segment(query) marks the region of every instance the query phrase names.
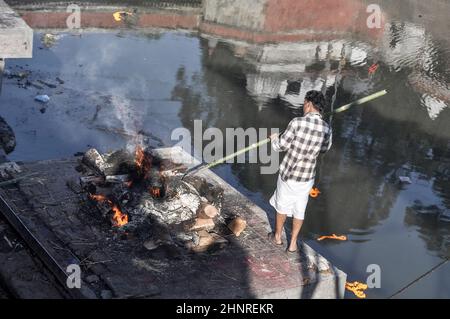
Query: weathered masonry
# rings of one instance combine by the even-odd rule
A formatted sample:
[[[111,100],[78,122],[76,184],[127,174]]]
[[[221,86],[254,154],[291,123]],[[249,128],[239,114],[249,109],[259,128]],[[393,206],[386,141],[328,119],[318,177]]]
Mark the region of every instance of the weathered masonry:
[[[2,0],[0,0],[0,91],[2,81],[5,59],[10,58],[31,58],[32,56],[33,30]]]

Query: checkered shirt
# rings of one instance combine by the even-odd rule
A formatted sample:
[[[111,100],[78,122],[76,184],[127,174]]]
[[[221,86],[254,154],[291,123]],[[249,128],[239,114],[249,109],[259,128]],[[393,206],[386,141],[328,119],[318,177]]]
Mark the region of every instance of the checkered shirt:
[[[319,113],[311,112],[302,117],[294,118],[289,124],[285,132],[279,137],[273,139],[272,144],[273,149],[278,152],[283,151],[287,152],[280,166],[280,175],[283,181],[292,180],[301,182],[305,182],[309,181],[315,177],[316,161],[318,154],[328,152],[332,144],[332,131],[328,124],[324,121]]]

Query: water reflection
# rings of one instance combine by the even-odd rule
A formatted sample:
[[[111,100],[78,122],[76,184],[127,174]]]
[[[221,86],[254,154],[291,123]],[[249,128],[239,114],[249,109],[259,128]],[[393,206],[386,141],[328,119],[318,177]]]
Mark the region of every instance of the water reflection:
[[[391,21],[375,44],[371,41],[353,40],[309,41],[278,44],[255,44],[204,35],[202,43],[204,64],[201,85],[186,87],[182,79],[177,82],[177,92],[183,87],[184,93],[177,96],[188,111],[179,113],[186,127],[196,118],[205,118],[208,126],[225,127],[284,127],[293,116],[300,115],[304,94],[311,89],[322,90],[330,100],[336,93],[336,106],[383,88],[391,92],[388,97],[334,118],[335,141],[332,151],[322,160],[320,185],[323,193],[320,199],[311,201],[303,234],[309,239],[324,233],[349,233],[351,242],[363,244],[372,241],[376,246],[386,247],[387,258],[393,263],[399,258],[398,248],[405,249],[412,240],[407,233],[389,234],[389,239],[380,239],[389,227],[414,227],[419,233],[418,238],[426,243],[426,250],[441,258],[448,258],[449,167],[450,155],[448,151],[450,145],[448,73],[447,63],[449,51],[446,43],[438,42],[423,26],[403,21]],[[247,189],[262,194],[266,201],[273,190],[275,177],[260,175],[259,165],[236,165],[231,165],[231,171]],[[338,260],[353,274],[364,274],[350,262],[362,254],[354,250],[348,252]],[[418,212],[417,201],[426,202],[425,207],[439,207],[431,223]],[[412,185],[399,185],[399,176],[417,176]],[[373,64],[380,65],[375,74],[368,74],[368,67]],[[426,263],[416,263],[417,273],[427,268]],[[201,105],[201,115],[191,110],[193,104]],[[206,86],[207,97],[203,96],[199,88]],[[392,245],[392,240],[402,243]],[[398,220],[398,214],[406,217]]]

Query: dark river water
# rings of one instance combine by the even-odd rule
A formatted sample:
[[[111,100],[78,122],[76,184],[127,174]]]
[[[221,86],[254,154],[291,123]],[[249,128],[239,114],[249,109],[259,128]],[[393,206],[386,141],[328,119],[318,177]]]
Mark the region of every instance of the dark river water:
[[[323,90],[331,101],[335,94],[334,108],[382,89],[388,90],[388,95],[335,116],[332,123],[334,134],[333,148],[321,159],[318,186],[322,193],[317,199],[310,199],[301,236],[307,243],[348,274],[348,281],[366,281],[368,265],[377,264],[381,270],[381,287],[367,290],[368,297],[389,297],[449,258],[450,228],[450,61],[450,39],[431,16],[407,18],[393,15],[383,36],[371,41],[349,35],[329,41],[309,41],[284,44],[251,45],[244,42],[213,38],[183,31],[85,31],[80,34],[56,33],[56,42],[47,48],[42,41],[43,32],[35,32],[33,59],[6,60],[6,69],[13,74],[30,70],[29,81],[34,82],[40,79],[58,84],[56,88],[21,87],[16,77],[4,78],[0,102],[0,114],[15,131],[18,147],[8,156],[12,160],[25,161],[68,157],[91,146],[106,151],[126,146],[130,142],[122,132],[147,132],[152,146],[176,144],[170,138],[173,129],[183,127],[193,130],[193,120],[202,118],[204,127],[233,128],[285,128],[292,117],[300,115],[304,94],[311,89]],[[272,220],[275,213],[267,203],[276,185],[276,174],[266,175],[260,173],[260,164],[236,164],[224,164],[213,170],[266,210]],[[450,297],[450,267],[447,262],[401,293],[396,297]],[[317,236],[332,234],[348,235],[348,241],[316,241]],[[45,107],[33,99],[37,93],[49,94],[51,100]],[[411,184],[399,184],[399,176],[410,177]],[[370,75],[369,66],[378,65],[376,71]],[[63,80],[64,84],[57,83],[56,76]]]

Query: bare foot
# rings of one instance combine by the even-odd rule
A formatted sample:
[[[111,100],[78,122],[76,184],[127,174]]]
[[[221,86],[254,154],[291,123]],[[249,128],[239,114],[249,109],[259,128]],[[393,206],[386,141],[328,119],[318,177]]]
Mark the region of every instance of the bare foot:
[[[296,252],[298,248],[296,244],[293,244],[289,245],[289,246],[287,250],[288,252],[292,253]]]
[[[283,243],[281,239],[281,236],[277,236],[274,232],[268,234],[268,238],[273,244],[278,245],[283,245]]]

